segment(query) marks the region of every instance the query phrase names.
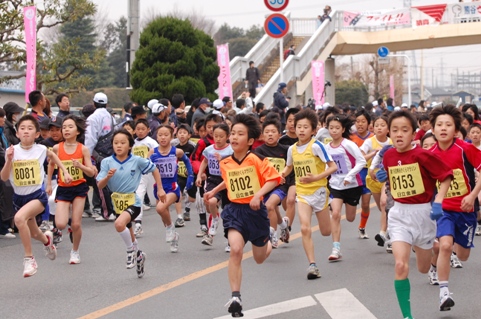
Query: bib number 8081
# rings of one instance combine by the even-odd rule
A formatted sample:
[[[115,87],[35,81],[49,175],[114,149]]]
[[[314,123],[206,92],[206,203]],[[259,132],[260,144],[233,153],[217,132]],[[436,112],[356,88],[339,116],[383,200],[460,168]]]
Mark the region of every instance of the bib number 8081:
[[[34,168],[32,167],[27,167],[23,168],[17,168],[13,171],[15,171],[15,179],[19,180],[22,179],[35,179]]]

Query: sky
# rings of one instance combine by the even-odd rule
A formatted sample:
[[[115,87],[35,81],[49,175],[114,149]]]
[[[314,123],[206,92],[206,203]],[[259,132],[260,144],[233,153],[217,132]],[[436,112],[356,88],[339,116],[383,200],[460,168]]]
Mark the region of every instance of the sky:
[[[263,0],[245,0],[239,1],[217,0],[140,0],[141,20],[151,18],[153,13],[162,14],[177,11],[189,13],[195,12],[208,18],[215,20],[218,27],[225,23],[229,25],[246,29],[254,24],[263,25],[266,16],[273,12],[267,9]],[[434,69],[434,81],[440,83],[442,74],[446,85],[450,79],[449,74],[455,73],[457,69],[460,73],[469,71],[481,74],[481,63],[479,59],[481,52],[481,45],[455,47],[424,50],[424,61],[426,78],[425,85],[430,86]],[[292,18],[304,18],[315,17],[322,12],[325,5],[330,5],[333,10],[366,11],[372,12],[380,10],[386,10],[402,8],[404,0],[396,0],[383,1],[375,0],[338,0],[324,1],[302,0],[290,0],[286,10],[290,12]],[[128,0],[93,0],[98,6],[100,13],[113,21],[123,16],[127,16]],[[455,3],[459,0],[412,0],[412,6],[420,6],[444,3]],[[416,51],[417,66],[420,66],[420,51]],[[346,62],[350,57],[343,57],[339,61]]]

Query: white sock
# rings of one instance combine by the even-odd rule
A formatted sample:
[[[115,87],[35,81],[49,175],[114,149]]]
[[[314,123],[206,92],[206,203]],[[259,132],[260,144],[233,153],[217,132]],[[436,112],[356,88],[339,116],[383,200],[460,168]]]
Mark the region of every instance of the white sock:
[[[183,219],[183,214],[177,214],[177,218],[179,219]]]
[[[126,227],[123,231],[119,233],[119,234],[123,240],[126,246],[127,250],[132,250],[133,246],[131,235],[129,229]]]
[[[384,237],[386,237],[386,232],[384,231],[380,231],[379,234]]]
[[[281,229],[286,229],[288,226],[285,220],[283,219],[282,218],[282,222],[283,223],[279,224]]]

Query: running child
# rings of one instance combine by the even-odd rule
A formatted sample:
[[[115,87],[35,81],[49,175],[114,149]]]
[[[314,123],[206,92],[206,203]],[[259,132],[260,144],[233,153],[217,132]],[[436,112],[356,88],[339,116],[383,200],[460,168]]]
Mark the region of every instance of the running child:
[[[444,214],[437,221],[437,235],[439,242],[439,254],[437,262],[437,268],[440,290],[440,299],[439,306],[441,311],[450,310],[454,303],[449,291],[448,284],[452,254],[456,255],[461,261],[466,261],[469,257],[471,248],[474,247],[473,243],[477,222],[477,212],[479,208],[478,195],[481,190],[481,179],[475,180],[475,171],[479,173],[481,169],[481,152],[472,144],[467,143],[455,137],[461,126],[462,116],[460,111],[453,104],[434,108],[430,115],[430,120],[437,143],[430,151],[442,158],[443,163],[449,166],[453,171],[454,176],[449,189],[444,198],[442,207]]]
[[[89,189],[83,174],[92,177],[96,174],[96,170],[92,164],[89,150],[79,141],[84,139],[85,129],[86,125],[84,119],[71,115],[69,115],[64,118],[62,125],[62,133],[64,140],[53,147],[53,151],[62,162],[72,178],[71,182],[67,183],[63,174],[59,171],[55,199],[57,205],[55,215],[55,225],[58,230],[64,229],[69,221],[70,205],[72,205],[71,228],[73,245],[70,254],[69,264],[80,264],[79,247],[82,235],[81,223],[85,202]],[[50,162],[48,170],[48,175],[46,191],[48,195],[52,195],[52,187],[51,178],[55,168],[55,164]]]
[[[42,189],[45,173],[42,167],[47,157],[58,166],[64,175],[66,183],[70,183],[72,178],[57,156],[43,145],[35,144],[35,139],[39,137],[40,128],[37,120],[31,115],[25,115],[17,121],[17,136],[20,140],[19,144],[10,146],[5,153],[6,161],[0,175],[3,182],[10,180],[12,186],[14,191],[13,204],[16,211],[14,219],[15,224],[18,229],[22,243],[24,247],[24,267],[23,276],[28,277],[33,276],[37,271],[37,264],[32,251],[31,238],[38,240],[44,244],[44,250],[47,257],[52,260],[56,259],[57,252],[53,242],[53,233],[49,230],[44,233],[39,229],[36,219],[43,213],[48,202],[47,194]]]
[[[262,159],[254,153],[250,152],[250,148],[261,133],[258,121],[250,115],[238,114],[235,119],[229,139],[234,153],[230,156],[220,161],[220,166],[223,182],[212,190],[204,194],[204,199],[206,203],[220,191],[226,189],[230,203],[225,206],[222,213],[224,233],[231,247],[228,268],[228,274],[232,297],[226,305],[233,317],[243,317],[240,289],[241,287],[242,271],[241,265],[244,247],[247,241],[251,241],[254,261],[259,264],[263,263],[270,253],[272,249],[269,239],[269,222],[266,209],[262,202],[262,198],[279,184],[281,177],[267,159]]]
[[[202,160],[197,177],[196,183],[197,187],[202,187],[204,173],[207,174],[205,189],[206,192],[211,191],[213,189],[223,181],[220,169],[219,161],[223,158],[230,156],[233,152],[231,146],[227,142],[230,131],[226,123],[219,123],[214,126],[213,132],[214,144],[205,148],[202,154]],[[202,239],[202,244],[212,246],[213,242],[213,238],[216,234],[219,221],[219,213],[218,208],[219,204],[226,205],[227,203],[227,194],[225,190],[219,192],[206,203],[207,212],[213,217],[208,232]]]
[[[293,172],[286,178],[286,182],[278,186],[264,197],[264,203],[267,209],[268,215],[270,222],[270,234],[272,247],[277,249],[278,245],[277,226],[279,225],[281,229],[281,233],[280,240],[288,244],[290,235],[289,230],[289,220],[288,216],[282,217],[279,210],[279,206],[287,196],[288,192],[291,187],[295,189],[295,177]],[[280,174],[285,168],[289,146],[277,143],[281,134],[281,122],[277,119],[267,118],[262,125],[264,139],[265,143],[256,149],[255,153],[267,158]]]
[[[102,160],[101,165],[101,169],[96,179],[100,190],[107,186],[112,192],[112,203],[116,214],[115,227],[126,246],[127,252],[127,257],[126,268],[131,269],[136,266],[137,275],[140,279],[144,274],[144,265],[146,258],[146,254],[140,250],[132,228],[132,223],[139,214],[141,210],[142,200],[135,192],[141,180],[141,175],[151,173],[158,185],[162,185],[159,172],[155,166],[150,160],[130,154],[134,144],[134,140],[131,134],[125,129],[121,129],[113,134],[112,142],[114,153],[115,154]],[[166,196],[164,191],[161,186],[157,190],[157,195],[161,202],[166,200]]]
[[[377,175],[379,181],[383,182],[389,179],[391,192],[394,200],[394,206],[389,212],[388,218],[389,230],[395,262],[395,276],[394,285],[399,305],[404,318],[412,319],[410,300],[409,261],[412,248],[415,248],[418,269],[422,274],[429,271],[433,245],[436,234],[436,222],[443,214],[441,203],[449,188],[450,183],[453,176],[452,171],[438,156],[417,146],[412,146],[417,121],[409,111],[397,111],[391,114],[389,121],[390,134],[395,148],[387,150],[383,158],[383,165],[386,171],[380,170]],[[437,179],[441,182],[439,190],[431,206]],[[384,173],[383,179],[379,176]]]
[[[151,161],[155,164],[159,171],[162,179],[162,184],[158,184],[154,185],[154,195],[157,194],[156,188],[160,187],[165,190],[166,197],[165,201],[160,201],[156,195],[157,202],[156,211],[161,216],[163,223],[166,228],[166,242],[170,244],[170,251],[174,253],[178,251],[179,234],[175,231],[175,227],[170,215],[169,208],[172,204],[180,200],[180,188],[177,182],[177,177],[178,168],[177,164],[178,160],[183,161],[187,169],[188,176],[186,188],[189,189],[193,186],[194,178],[191,164],[189,160],[182,150],[170,145],[173,138],[174,131],[171,126],[162,124],[157,130],[157,141],[159,145],[150,157]]]
[[[342,259],[340,237],[341,239],[341,217],[342,205],[345,204],[345,213],[347,221],[353,222],[356,215],[356,208],[359,203],[362,193],[362,181],[359,173],[366,166],[366,160],[357,145],[353,142],[349,140],[350,132],[353,122],[350,118],[342,115],[335,115],[327,118],[327,125],[332,141],[326,145],[327,152],[332,158],[338,169],[331,175],[328,186],[332,197],[331,206],[331,229],[333,244],[332,254],[328,257],[328,261],[337,261]]]
[[[300,140],[289,148],[286,166],[282,173],[282,177],[286,178],[294,168],[295,175],[298,211],[301,227],[303,245],[309,264],[307,279],[316,279],[322,277],[315,261],[314,247],[311,235],[311,217],[314,211],[317,217],[320,231],[323,236],[327,236],[331,235],[331,225],[329,211],[329,191],[327,187],[327,177],[336,172],[338,168],[326,150],[323,144],[312,137],[317,126],[318,118],[317,114],[310,109],[305,109],[296,114],[295,119],[296,134]]]
[[[132,149],[132,154],[144,158],[150,158],[155,148],[158,147],[158,143],[154,139],[149,136],[150,132],[149,122],[145,119],[138,119],[135,123],[134,130],[135,136],[134,145]],[[152,178],[150,174],[146,174],[141,176],[140,183],[136,191],[136,194],[139,198],[144,199],[148,188],[152,187]],[[134,233],[137,238],[143,235],[142,221],[144,206],[145,205],[141,205],[141,211],[139,215],[135,218],[135,226]]]

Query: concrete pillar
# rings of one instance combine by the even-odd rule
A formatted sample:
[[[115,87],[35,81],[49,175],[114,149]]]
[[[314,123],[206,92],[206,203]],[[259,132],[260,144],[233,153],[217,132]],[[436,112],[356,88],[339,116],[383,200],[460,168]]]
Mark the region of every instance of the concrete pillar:
[[[325,101],[330,103],[331,105],[335,105],[335,59],[331,58],[327,58],[325,62],[325,82],[329,81],[331,84],[331,86],[326,86],[326,92]]]
[[[139,47],[140,39],[140,0],[128,0],[128,26],[127,24],[128,29],[127,31],[130,36],[130,60],[129,71],[135,59],[135,54]]]

